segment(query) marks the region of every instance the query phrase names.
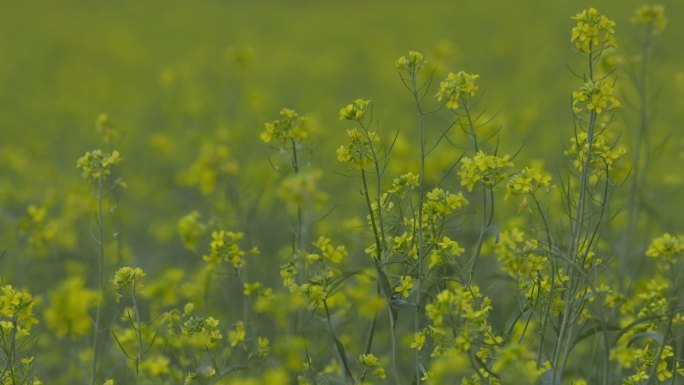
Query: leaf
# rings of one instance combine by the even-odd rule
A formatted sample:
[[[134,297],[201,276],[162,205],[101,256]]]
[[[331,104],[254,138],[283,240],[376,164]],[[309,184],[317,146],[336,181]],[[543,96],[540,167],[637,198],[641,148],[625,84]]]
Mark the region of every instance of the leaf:
[[[418,308],[418,304],[414,302],[401,299],[397,298],[392,298],[390,302],[391,303],[393,308],[398,309],[414,308]]]
[[[330,285],[328,291],[328,296],[329,296],[337,292],[337,291],[346,280],[355,275],[362,272],[364,270],[356,270],[352,271],[346,272],[335,278]]]
[[[245,371],[249,370],[249,367],[245,366],[241,366],[235,365],[237,366],[231,366],[220,371],[217,376],[213,377],[209,384],[213,384],[215,383],[224,376],[231,373],[235,371]]]
[[[500,239],[500,232],[497,226],[493,225],[490,226],[484,229],[483,234],[490,233],[492,233],[495,237],[495,242],[498,243],[499,243]]]
[[[134,361],[137,359],[133,356],[129,355],[120,341],[117,336],[114,330],[111,331],[113,337],[117,343],[117,344],[124,355],[127,358]]]
[[[391,297],[392,293],[391,287],[389,281],[389,280],[386,274],[381,268],[379,265],[375,265],[378,272],[378,278],[380,281],[381,286],[383,291],[383,295],[384,297],[389,299]]]
[[[622,329],[618,326],[614,325],[601,325],[599,324],[589,329],[581,335],[576,338],[573,344],[573,348],[581,341],[597,333],[604,331],[618,331]]]
[[[352,375],[346,355],[344,348],[344,347],[337,337],[333,334],[332,336],[334,340],[336,347],[337,350],[345,370],[346,374],[348,377],[353,379],[353,375]]]
[[[644,332],[638,333],[632,336],[629,340],[627,344],[628,347],[639,340],[645,339],[649,339],[654,341],[658,343],[659,346],[662,346],[664,342],[664,338],[663,337],[660,333],[651,331],[652,332]]]
[[[392,328],[395,328],[396,324],[396,322],[398,319],[398,312],[392,305],[391,307],[391,302],[390,305],[390,311],[393,319],[392,322]]]

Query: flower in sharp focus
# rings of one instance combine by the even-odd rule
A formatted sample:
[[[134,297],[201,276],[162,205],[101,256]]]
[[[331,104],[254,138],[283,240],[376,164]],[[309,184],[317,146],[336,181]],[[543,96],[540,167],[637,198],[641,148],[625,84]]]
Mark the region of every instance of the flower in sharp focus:
[[[472,97],[479,91],[479,87],[474,83],[480,76],[476,74],[471,74],[464,71],[460,71],[457,73],[449,73],[446,79],[441,82],[439,90],[435,96],[439,102],[446,101],[446,107],[449,109],[454,110],[458,109],[462,97]]]
[[[617,47],[615,36],[615,22],[600,14],[596,8],[591,8],[581,11],[572,18],[578,22],[571,32],[571,40],[579,51],[583,53],[591,53],[594,51],[599,51],[611,47]]]

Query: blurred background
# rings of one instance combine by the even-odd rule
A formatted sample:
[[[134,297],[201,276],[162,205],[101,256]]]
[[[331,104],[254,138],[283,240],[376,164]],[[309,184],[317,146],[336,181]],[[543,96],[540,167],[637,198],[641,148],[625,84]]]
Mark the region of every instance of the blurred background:
[[[258,139],[264,122],[276,119],[279,110],[286,106],[312,118],[313,139],[312,164],[326,171],[320,184],[330,198],[321,212],[337,207],[332,214],[342,221],[349,212],[363,213],[357,192],[335,158],[335,149],[344,142],[347,125],[337,120],[337,110],[355,98],[373,99],[375,121],[384,133],[402,132],[396,150],[401,155],[415,154],[410,130],[416,125],[410,99],[392,63],[409,50],[421,50],[434,67],[436,83],[450,71],[464,70],[481,75],[478,83],[483,93],[477,109],[493,119],[490,126],[500,131],[499,147],[510,154],[522,148],[519,164],[530,159],[541,160],[553,169],[564,162],[560,149],[573,130],[570,95],[580,82],[574,72],[584,64],[568,43],[573,15],[591,4],[616,21],[620,60],[627,62],[640,52],[643,32],[629,20],[639,1],[527,1],[488,3],[460,1],[345,1],[193,1],[51,1],[3,1],[0,19],[0,243],[6,265],[24,257],[28,232],[19,228],[29,206],[45,207],[55,222],[37,253],[51,255],[57,266],[63,266],[62,252],[86,261],[91,237],[74,223],[89,211],[89,185],[80,178],[74,162],[86,151],[96,148],[118,149],[126,160],[117,168],[130,187],[119,196],[119,214],[131,257],[148,268],[161,268],[167,262],[184,263],[189,261],[177,234],[177,220],[194,209],[224,226],[244,230],[271,251],[288,241],[287,215],[273,194],[265,194],[281,177],[272,167],[274,151]],[[684,57],[680,48],[684,2],[663,1],[670,23],[656,42],[649,86],[653,102],[653,143],[664,142],[654,167],[658,172],[653,181],[662,187],[657,200],[679,202],[673,193],[681,184],[682,122],[684,102]],[[625,107],[616,117],[614,124],[627,141],[636,116],[625,99]],[[418,166],[403,155],[395,160],[395,174]],[[629,71],[615,71],[618,86],[629,95]],[[682,224],[675,210],[663,210],[664,221]],[[117,134],[107,143],[102,126],[111,126]],[[449,123],[443,118],[431,123],[440,130]],[[447,166],[456,152],[445,148]],[[203,172],[210,174],[203,183],[197,175]],[[108,120],[97,124],[101,114],[107,114]]]

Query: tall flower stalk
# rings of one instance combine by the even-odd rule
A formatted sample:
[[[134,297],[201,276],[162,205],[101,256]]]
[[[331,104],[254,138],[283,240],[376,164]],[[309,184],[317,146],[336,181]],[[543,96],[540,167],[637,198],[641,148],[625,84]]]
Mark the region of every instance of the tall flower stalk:
[[[105,183],[108,177],[111,173],[112,166],[120,163],[122,159],[118,151],[115,150],[110,153],[106,153],[101,150],[94,150],[89,152],[77,160],[77,167],[81,169],[83,178],[87,179],[94,185],[98,208],[97,209],[96,225],[98,230],[98,237],[97,241],[99,250],[98,257],[96,261],[98,282],[101,298],[98,302],[94,324],[92,347],[91,384],[95,385],[97,381],[97,376],[100,336],[102,326],[102,308],[106,282],[105,277],[105,251],[104,220],[103,207],[107,186]],[[117,180],[115,184],[122,185],[121,180]]]

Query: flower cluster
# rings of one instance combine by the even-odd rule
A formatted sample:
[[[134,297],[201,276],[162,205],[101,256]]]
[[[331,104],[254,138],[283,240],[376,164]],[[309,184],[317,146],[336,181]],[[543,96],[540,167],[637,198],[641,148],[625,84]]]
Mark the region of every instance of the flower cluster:
[[[605,79],[595,81],[591,80],[586,81],[584,85],[578,90],[573,92],[572,97],[572,108],[576,115],[579,115],[586,112],[594,112],[600,114],[605,111],[610,111],[621,107],[620,103],[614,95],[614,89],[612,84]]]
[[[433,357],[438,357],[451,350],[466,352],[476,345],[496,346],[503,341],[502,337],[495,335],[487,321],[488,314],[492,309],[491,300],[480,293],[479,287],[472,285],[466,286],[456,282],[451,282],[447,288],[438,293],[425,309],[427,316],[431,323],[430,327],[434,345]]]
[[[394,194],[400,197],[405,198],[408,191],[415,191],[419,187],[420,179],[418,175],[417,175],[410,172],[393,179],[392,187],[388,190],[388,194]]]
[[[572,18],[578,22],[571,32],[571,40],[579,51],[583,53],[590,53],[595,50],[600,51],[607,48],[617,46],[615,38],[615,22],[600,14],[596,8],[590,8],[582,11]]]
[[[315,307],[327,298],[330,284],[342,273],[339,268],[348,253],[344,245],[334,245],[329,238],[321,236],[312,244],[318,252],[307,252],[302,250],[294,255],[280,270],[280,274],[283,280],[283,284],[291,293],[308,302],[311,307]],[[301,285],[297,282],[298,273],[301,278]]]
[[[441,242],[437,242],[435,247],[430,251],[430,260],[429,269],[446,264],[451,265],[456,265],[456,258],[462,254],[465,250],[457,241],[453,240],[446,236],[444,236]]]
[[[112,123],[107,114],[101,113],[98,117],[96,121],[96,128],[97,132],[101,135],[106,143],[112,143],[117,141],[123,137],[124,133],[120,130]]]
[[[244,342],[246,335],[244,324],[242,321],[238,321],[235,325],[235,328],[229,332],[228,336],[231,347],[235,347]]]
[[[314,241],[314,246],[318,249],[320,254],[323,258],[331,263],[336,264],[340,264],[348,254],[346,248],[342,245],[334,246],[329,238],[322,236],[315,242]],[[318,260],[317,256],[315,259]]]
[[[17,290],[11,285],[0,286],[0,363],[2,363],[2,370],[0,370],[0,383],[10,385],[40,385],[44,384],[37,378],[31,376],[35,356],[31,355],[24,351],[29,344],[29,340],[32,329],[38,322],[33,313],[36,302],[31,294],[25,290]]]
[[[542,189],[548,192],[552,188],[551,181],[552,179],[550,175],[541,169],[534,167],[526,166],[518,173],[511,175],[506,186],[506,198],[513,195],[534,194],[540,189]]]
[[[87,335],[91,332],[92,324],[90,317],[89,311],[96,306],[101,300],[101,295],[96,291],[86,288],[84,279],[81,277],[72,277],[63,281],[50,293],[49,300],[49,305],[43,314],[44,316],[47,329],[54,333],[59,337],[69,337],[72,339]]]
[[[510,160],[510,156],[506,155],[502,157],[486,154],[482,151],[478,151],[473,158],[465,157],[461,160],[461,166],[458,175],[461,177],[461,186],[467,186],[468,191],[472,191],[477,184],[481,183],[488,188],[492,188],[499,183],[508,179],[508,174],[505,169],[514,165]]]
[[[194,252],[196,250],[199,239],[206,233],[206,227],[200,220],[201,215],[197,211],[193,211],[182,217],[178,222],[178,232],[185,247]]]
[[[378,359],[374,354],[371,353],[367,354],[363,354],[359,356],[357,360],[358,364],[362,366],[366,370],[370,370],[371,374],[372,374],[382,379],[386,377],[385,369],[383,368]]]
[[[212,317],[200,317],[192,316],[183,322],[181,331],[184,335],[196,338],[198,343],[209,348],[215,347],[216,343],[222,340],[223,336],[218,328],[220,322]]]
[[[305,127],[309,117],[299,116],[297,112],[288,108],[284,108],[279,112],[280,119],[265,123],[265,129],[260,136],[261,140],[267,143],[274,139],[280,142],[281,146],[287,146],[291,141],[300,142],[309,136],[309,132]]]
[[[350,140],[350,143],[342,146],[337,149],[337,159],[341,162],[346,162],[353,163],[362,169],[373,163],[373,151],[372,147],[373,143],[378,142],[380,139],[376,132],[372,131],[363,132],[355,128],[347,130],[347,134]]]
[[[145,275],[144,271],[139,267],[134,268],[126,266],[120,268],[116,271],[112,280],[112,284],[117,298],[117,302],[119,302],[121,298],[134,296],[137,291],[139,291],[142,286],[142,279]]]
[[[589,149],[588,140],[588,133],[582,132],[575,137],[571,138],[571,142],[570,146],[564,153],[573,158],[573,163],[578,170],[582,171],[585,163],[588,157],[590,167],[597,173],[601,173],[612,170],[614,163],[626,154],[626,149],[622,147],[610,147],[604,134],[595,134],[591,146],[591,150]]]
[[[210,250],[209,254],[203,256],[204,260],[209,263],[209,269],[213,271],[224,262],[229,264],[232,268],[237,269],[243,267],[246,263],[244,257],[249,253],[241,248],[238,243],[244,236],[245,233],[220,230],[212,232],[212,240],[210,244]],[[255,247],[248,251],[250,254],[255,255],[259,254],[259,250]]]
[[[425,64],[424,56],[421,52],[415,51],[409,51],[408,57],[404,56],[399,57],[395,62],[395,66],[398,70],[402,71],[406,71],[414,73],[419,69]]]
[[[33,328],[38,322],[33,313],[35,302],[31,294],[25,290],[17,290],[11,285],[5,285],[0,288],[0,335],[4,336],[15,330],[17,337],[28,336]],[[3,336],[2,340],[6,340]]]
[[[65,233],[63,226],[59,219],[52,219],[47,216],[47,208],[42,206],[29,205],[26,211],[26,215],[19,223],[19,231],[27,236],[28,245],[31,245],[38,254],[43,254],[51,246],[57,243],[63,242],[69,238]]]
[[[367,108],[371,102],[370,100],[356,99],[351,103],[339,110],[339,120],[345,120],[362,121],[364,117]]]
[[[447,76],[447,78],[440,83],[440,88],[436,95],[437,100],[441,102],[446,100],[446,108],[453,110],[458,109],[462,97],[469,96],[473,96],[477,93],[479,89],[475,82],[479,77],[479,75],[468,73],[464,71],[460,71],[457,73],[450,72]]]
[[[653,240],[646,251],[646,256],[657,260],[661,260],[673,264],[676,262],[676,258],[684,253],[684,236],[678,235],[673,236],[667,233]]]
[[[105,180],[111,173],[111,166],[115,165],[121,162],[122,159],[119,152],[115,150],[110,153],[106,153],[99,149],[90,151],[78,159],[76,166],[81,169],[83,178],[88,179],[94,182],[100,182]]]
[[[654,342],[650,342],[641,347],[620,345],[611,352],[611,358],[619,363],[626,368],[633,368],[633,373],[624,380],[623,384],[628,385],[637,385],[650,378],[652,372],[661,384],[671,378],[674,372],[680,376],[684,375],[684,370],[680,365],[680,363],[675,361],[675,365],[670,364],[671,359],[674,355],[672,345],[665,345],[661,348]],[[657,356],[660,351],[660,357]]]
[[[665,15],[665,6],[658,4],[645,4],[636,10],[632,18],[632,22],[639,24],[648,26],[652,30],[653,34],[659,34],[663,31],[667,24],[667,19]]]
[[[532,239],[528,237],[519,229],[515,227],[508,231],[503,231],[495,247],[495,253],[502,265],[503,270],[511,276],[521,282],[524,286],[529,279],[536,279],[538,275],[547,264],[547,258],[542,254],[544,250],[536,239]]]
[[[180,171],[177,176],[177,183],[184,186],[192,186],[197,188],[201,193],[206,195],[215,191],[220,178],[236,174],[239,169],[239,165],[231,156],[229,148],[225,145],[211,142],[203,144],[196,159],[187,168]]]
[[[426,201],[424,202],[423,213],[428,217],[435,217],[433,222],[439,222],[440,219],[443,218],[469,203],[468,201],[461,192],[455,194],[440,188],[435,188],[426,194]],[[432,221],[433,220],[427,217],[428,221]]]
[[[169,373],[170,371],[169,365],[171,361],[167,357],[160,355],[154,355],[149,357],[141,362],[139,368],[141,372],[148,376],[152,378],[158,378]]]

